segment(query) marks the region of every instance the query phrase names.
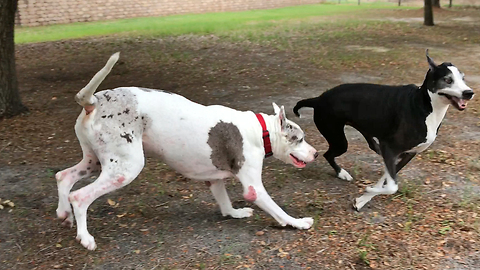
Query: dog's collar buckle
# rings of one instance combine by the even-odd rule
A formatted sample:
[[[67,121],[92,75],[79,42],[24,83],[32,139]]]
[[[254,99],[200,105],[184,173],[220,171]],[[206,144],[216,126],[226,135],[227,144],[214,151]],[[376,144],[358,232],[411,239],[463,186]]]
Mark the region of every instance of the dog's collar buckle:
[[[269,132],[266,127],[266,124],[262,115],[260,114],[255,114],[257,118],[261,125],[262,129],[262,136],[264,144],[265,156],[265,158],[269,157],[273,155],[272,149]]]

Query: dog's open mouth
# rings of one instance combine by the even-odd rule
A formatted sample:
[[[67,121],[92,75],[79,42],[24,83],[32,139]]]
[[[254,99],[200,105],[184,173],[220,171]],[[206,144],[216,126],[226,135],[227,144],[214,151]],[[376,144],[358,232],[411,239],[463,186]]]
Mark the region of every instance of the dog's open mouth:
[[[290,154],[290,157],[293,162],[294,166],[298,168],[304,168],[306,166],[306,162],[303,161],[294,156],[295,155]]]
[[[439,93],[439,95],[445,96],[451,103],[455,108],[461,111],[463,111],[465,108],[466,110],[468,100],[467,99],[463,99],[453,96],[443,93]]]

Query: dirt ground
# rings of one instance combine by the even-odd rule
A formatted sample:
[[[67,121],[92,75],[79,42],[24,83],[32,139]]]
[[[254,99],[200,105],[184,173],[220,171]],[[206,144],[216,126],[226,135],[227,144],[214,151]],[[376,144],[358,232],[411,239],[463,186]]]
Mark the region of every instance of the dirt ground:
[[[338,160],[355,178],[351,183],[337,179],[323,157],[301,170],[271,158],[265,160],[263,180],[267,189],[277,203],[293,217],[315,217],[314,228],[305,231],[279,227],[271,217],[243,200],[240,184],[233,179],[227,180],[229,193],[235,206],[249,205],[255,209],[253,217],[240,220],[222,217],[207,187],[202,183],[186,179],[159,161],[151,159],[137,180],[125,188],[97,199],[89,209],[88,226],[98,245],[97,251],[88,251],[75,241],[76,230],[62,227],[55,216],[57,201],[55,173],[81,160],[81,150],[73,130],[75,120],[81,109],[72,98],[105,63],[112,52],[121,51],[121,59],[100,88],[105,89],[123,86],[139,86],[168,90],[203,104],[220,104],[243,110],[272,113],[271,101],[286,106],[288,118],[303,126],[309,142],[323,153],[327,148],[326,143],[313,124],[310,110],[303,110],[304,119],[295,118],[291,110],[299,99],[316,96],[337,84],[349,82],[366,82],[392,84],[422,83],[427,67],[424,52],[427,47],[436,62],[450,61],[466,73],[466,81],[475,90],[480,86],[480,13],[476,10],[436,11],[437,26],[430,28],[421,26],[422,10],[366,12],[354,17],[339,16],[299,23],[287,30],[280,26],[260,34],[239,33],[235,36],[187,36],[160,38],[118,36],[17,46],[17,65],[22,98],[30,110],[30,114],[0,121],[0,199],[14,202],[14,208],[5,203],[0,213],[0,269],[381,269],[480,269],[480,103],[476,97],[463,113],[450,108],[434,144],[399,173],[400,189],[394,196],[377,196],[358,213],[352,209],[352,201],[381,176],[383,168],[380,158],[369,149],[360,134],[348,127],[349,151]],[[88,179],[74,189],[93,181]]]

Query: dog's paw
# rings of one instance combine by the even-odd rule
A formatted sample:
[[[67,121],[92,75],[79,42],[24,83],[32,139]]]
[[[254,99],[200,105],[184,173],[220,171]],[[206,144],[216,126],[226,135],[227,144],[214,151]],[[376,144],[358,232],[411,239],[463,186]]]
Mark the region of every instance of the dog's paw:
[[[363,195],[362,197],[356,198],[354,203],[353,206],[356,211],[360,211],[361,208],[372,199],[370,198],[372,197]]]
[[[234,218],[244,218],[249,217],[253,215],[253,210],[252,208],[244,207],[246,208],[232,209],[232,211],[230,212],[222,215],[226,216],[230,216]]]
[[[70,211],[66,211],[57,209],[56,211],[57,215],[57,218],[62,221],[62,226],[73,228],[73,221],[74,219],[73,214],[70,209]]]
[[[353,178],[347,171],[342,168],[340,172],[338,173],[337,177],[341,179],[349,181],[353,180]]]
[[[308,229],[313,225],[314,221],[314,219],[310,217],[304,217],[306,218],[294,219],[294,220],[290,225],[298,229]]]
[[[77,234],[76,240],[80,242],[83,246],[89,250],[95,250],[96,248],[96,244],[94,238],[94,237],[87,233],[88,234],[78,235]]]

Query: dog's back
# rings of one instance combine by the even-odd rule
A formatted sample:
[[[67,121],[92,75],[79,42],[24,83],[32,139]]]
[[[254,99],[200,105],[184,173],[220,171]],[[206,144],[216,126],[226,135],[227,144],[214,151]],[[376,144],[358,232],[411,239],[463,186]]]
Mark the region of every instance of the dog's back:
[[[382,137],[395,130],[402,124],[404,119],[424,119],[431,111],[431,106],[428,102],[423,107],[417,102],[423,100],[423,94],[416,85],[389,86],[373,84],[361,84],[342,84],[327,91],[318,97],[299,101],[294,109],[295,115],[299,115],[298,110],[303,107],[310,107],[314,108],[314,116],[315,122],[328,122],[335,125],[343,125],[348,124],[372,136],[378,137]]]

